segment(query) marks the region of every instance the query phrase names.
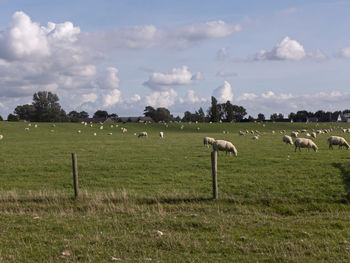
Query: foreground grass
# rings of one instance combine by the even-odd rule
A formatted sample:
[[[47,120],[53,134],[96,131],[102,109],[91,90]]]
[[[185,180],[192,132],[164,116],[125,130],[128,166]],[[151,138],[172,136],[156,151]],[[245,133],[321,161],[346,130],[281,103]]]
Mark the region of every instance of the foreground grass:
[[[281,143],[281,134],[272,135],[271,130],[293,130],[305,128],[305,124],[249,124],[185,125],[184,131],[179,129],[180,124],[170,124],[168,128],[159,124],[147,125],[126,124],[128,134],[123,135],[115,128],[106,128],[101,132],[97,128],[83,127],[77,124],[58,124],[51,133],[51,124],[39,124],[39,129],[24,133],[27,124],[2,122],[0,126],[0,132],[5,138],[1,142],[0,169],[0,262],[103,262],[117,260],[128,262],[142,262],[150,260],[160,262],[347,262],[350,256],[350,206],[347,199],[350,185],[349,151],[341,150],[329,151],[326,142],[328,135],[320,136],[315,140],[319,147],[319,153],[309,152],[294,153],[294,149]],[[238,158],[219,156],[219,201],[211,200],[210,150],[201,146],[204,134],[233,141],[239,152]],[[73,198],[70,152],[78,152],[81,197],[77,200]],[[237,130],[257,129],[264,133],[259,141],[251,141],[250,136],[238,137]],[[138,139],[133,134],[146,129],[151,136],[147,139]],[[165,131],[166,140],[161,140],[156,136],[160,129]],[[335,124],[320,124],[327,128]],[[223,134],[222,130],[229,130],[231,134]],[[80,128],[83,134],[75,133]],[[113,130],[113,136],[106,135]],[[338,129],[333,134],[340,134]],[[98,136],[91,136],[96,131]]]

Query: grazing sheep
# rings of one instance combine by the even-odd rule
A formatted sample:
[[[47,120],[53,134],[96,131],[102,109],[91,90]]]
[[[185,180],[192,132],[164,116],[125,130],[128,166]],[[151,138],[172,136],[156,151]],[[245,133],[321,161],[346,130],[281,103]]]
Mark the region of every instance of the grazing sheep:
[[[259,135],[255,135],[257,136],[253,136],[252,139],[253,140],[258,140],[259,139]]]
[[[306,137],[310,137],[311,136],[307,131],[305,134]]]
[[[342,146],[345,146],[348,150],[350,147],[348,143],[343,137],[335,136],[330,136],[328,139],[329,144],[329,148],[333,149],[333,145],[339,145],[339,148],[342,148]]]
[[[236,156],[238,155],[238,152],[235,147],[232,143],[224,140],[216,140],[213,144],[213,150],[216,151],[225,151],[227,156],[227,152],[231,153],[230,154],[230,156],[232,151],[235,157]]]
[[[112,135],[112,133],[108,133],[108,135]]]
[[[161,131],[159,134],[160,138],[164,138],[164,133]]]
[[[23,130],[28,131],[29,131],[29,128],[27,127]]]
[[[115,126],[111,125],[110,124],[110,128],[113,128]]]
[[[275,134],[275,132],[276,131],[272,130],[272,134]]]
[[[77,133],[80,134],[81,132],[81,130],[78,130]]]
[[[209,149],[209,144],[212,145],[213,145],[213,144],[215,141],[215,139],[211,137],[204,137],[203,140],[204,146],[207,146]]]
[[[4,139],[3,138],[3,135],[0,135],[0,140]]]
[[[34,128],[37,128],[39,126],[36,124],[35,123]]]
[[[239,135],[242,136],[244,136],[244,132],[243,131],[239,131]]]
[[[127,131],[127,129],[122,127],[121,129],[122,133],[126,133]]]
[[[291,137],[297,138],[299,133],[300,132],[293,132],[295,131],[291,132]]]
[[[314,132],[312,132],[311,135],[312,138],[316,138],[316,133]]]
[[[97,136],[97,134],[95,133],[93,133],[93,136]]]
[[[138,138],[143,137],[148,137],[148,135],[146,131],[142,131],[144,132],[140,132],[138,136]]]
[[[284,135],[283,138],[283,142],[285,142],[287,144],[293,145],[293,142],[292,137],[288,136],[289,135]]]
[[[307,148],[307,150],[308,152],[311,147],[316,153],[318,149],[318,148],[316,144],[311,140],[306,138],[297,138],[294,143],[295,147],[295,153],[298,147],[300,152],[301,150],[301,148]]]
[[[100,126],[99,129],[102,130],[105,128],[102,126]]]

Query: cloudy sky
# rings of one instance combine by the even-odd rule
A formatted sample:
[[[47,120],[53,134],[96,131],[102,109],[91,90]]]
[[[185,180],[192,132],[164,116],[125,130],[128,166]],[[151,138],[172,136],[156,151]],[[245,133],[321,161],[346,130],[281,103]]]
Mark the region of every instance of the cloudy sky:
[[[123,116],[142,116],[145,106],[166,107],[175,115],[182,116],[185,110],[195,111],[201,106],[206,110],[210,104],[210,97],[214,95],[220,102],[230,101],[247,109],[249,115],[256,116],[260,112],[268,116],[275,112],[287,115],[298,110],[342,110],[350,108],[350,1],[332,0],[237,1],[229,0],[204,1],[186,0],[169,1],[165,0],[99,0],[50,1],[0,0],[0,115],[6,118],[16,106],[31,102],[33,93],[43,90],[52,91],[59,96],[62,107],[68,112],[72,110],[85,110],[91,114],[100,109]]]

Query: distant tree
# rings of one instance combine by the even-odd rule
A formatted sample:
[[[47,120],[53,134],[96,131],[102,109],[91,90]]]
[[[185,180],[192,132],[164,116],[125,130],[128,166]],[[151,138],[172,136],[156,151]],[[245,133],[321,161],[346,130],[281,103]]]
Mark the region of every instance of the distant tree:
[[[85,111],[82,111],[79,113],[80,117],[80,118],[84,119],[89,118],[89,114]]]
[[[109,114],[108,117],[113,118],[118,118],[118,115],[115,113],[111,113],[113,114]]]
[[[218,105],[217,100],[213,95],[211,98],[211,106],[208,110],[207,112],[209,120],[213,122],[216,122],[220,121],[220,111]]]
[[[174,118],[174,121],[178,121],[177,122],[181,121],[181,120],[180,116],[176,116],[178,117]]]
[[[271,115],[270,116],[270,120],[273,121],[279,121],[284,119],[284,118],[283,114],[279,113],[275,113]]]
[[[254,122],[255,121],[254,116],[253,118],[250,114],[248,117],[248,121],[250,122]]]
[[[107,118],[108,116],[108,112],[103,110],[98,110],[94,113],[93,118]]]
[[[15,108],[14,113],[14,114],[18,116],[19,119],[30,121],[34,120],[35,116],[35,107],[31,104],[26,104],[24,105],[20,105]]]
[[[149,117],[153,119],[154,114],[156,110],[151,106],[146,106],[144,110],[144,115],[145,117]]]
[[[3,119],[1,115],[0,116],[0,121],[3,121]]]
[[[7,118],[7,121],[19,121],[19,117],[18,116],[13,114],[9,114]]]
[[[33,94],[33,104],[35,111],[33,121],[50,122],[65,121],[69,120],[65,112],[61,107],[59,103],[58,104],[59,99],[57,95],[50,92],[44,91],[39,91],[39,92]]]
[[[190,111],[186,111],[184,114],[184,117],[182,119],[183,122],[188,122],[192,121],[192,113]]]
[[[164,121],[169,122],[167,121],[171,121],[174,119],[170,112],[167,108],[162,107],[155,109],[154,108],[150,106],[146,106],[144,111],[144,115],[147,117],[151,117],[155,122]]]
[[[196,111],[196,115],[198,115],[198,121],[201,122],[205,122],[205,114],[203,109],[202,108],[201,106],[198,111],[197,113]]]
[[[234,117],[233,106],[230,102],[231,101],[228,101],[224,104],[222,104],[222,108],[224,109],[224,115],[225,119],[227,122],[231,122],[234,121]]]
[[[260,113],[259,112],[257,120],[260,121],[265,121],[265,118],[264,114]]]
[[[232,105],[233,114],[234,118],[233,116],[235,122],[239,122],[243,119],[245,115],[247,115],[246,109],[242,106],[234,105]]]

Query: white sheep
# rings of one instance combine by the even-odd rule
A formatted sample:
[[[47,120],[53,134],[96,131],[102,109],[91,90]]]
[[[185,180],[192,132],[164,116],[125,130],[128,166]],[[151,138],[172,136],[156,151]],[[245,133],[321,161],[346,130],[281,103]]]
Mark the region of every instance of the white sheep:
[[[253,140],[258,140],[259,139],[259,135],[255,135],[257,136],[253,136],[252,139]]]
[[[216,151],[225,151],[227,156],[227,152],[231,153],[230,154],[230,156],[232,151],[235,157],[236,156],[238,155],[238,152],[234,145],[230,142],[223,140],[216,140],[213,144],[213,150]]]
[[[95,133],[93,133],[93,136],[97,136],[97,134]]]
[[[109,133],[108,134],[108,135],[112,135],[112,132],[111,132]]]
[[[29,128],[27,127],[23,130],[28,131],[29,131]]]
[[[295,147],[295,153],[298,147],[300,152],[301,150],[301,148],[307,148],[307,150],[308,152],[311,147],[316,153],[318,149],[318,148],[316,144],[311,140],[306,138],[297,138],[294,143]]]
[[[140,132],[138,136],[138,138],[143,137],[148,137],[148,135],[146,131],[142,131],[144,132]]]
[[[297,138],[299,133],[300,132],[293,132],[295,131],[291,132],[291,137]]]
[[[316,132],[312,132],[311,135],[312,138],[316,138]]]
[[[333,145],[339,145],[339,148],[342,148],[342,146],[345,146],[348,150],[350,147],[348,143],[343,137],[335,136],[330,136],[328,139],[329,144],[329,148],[333,149]]]
[[[215,139],[211,137],[204,137],[203,140],[204,146],[207,146],[209,149],[209,144],[212,145],[213,145],[213,144],[215,141]]]
[[[159,134],[160,138],[164,138],[164,134],[161,130]]]
[[[3,135],[0,135],[0,140],[4,139],[3,138]]]
[[[283,137],[283,142],[285,142],[287,144],[293,145],[293,141],[291,136],[285,135]]]
[[[121,129],[122,133],[126,133],[127,131],[127,129],[122,127]]]
[[[37,128],[39,126],[36,124],[35,123],[34,128]]]
[[[239,135],[242,136],[244,136],[245,133],[243,131],[239,131]]]
[[[105,128],[102,126],[100,126],[99,129],[102,130]]]
[[[78,130],[77,133],[80,134],[81,132],[81,130]]]

